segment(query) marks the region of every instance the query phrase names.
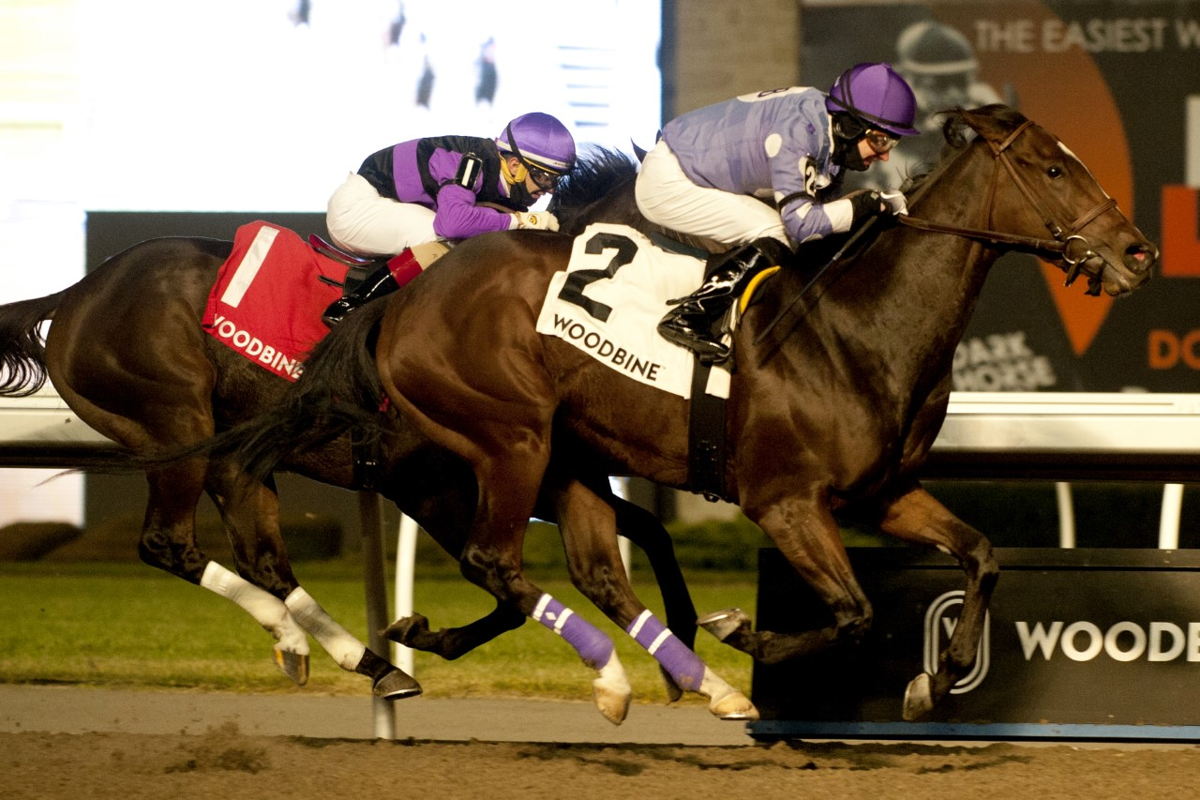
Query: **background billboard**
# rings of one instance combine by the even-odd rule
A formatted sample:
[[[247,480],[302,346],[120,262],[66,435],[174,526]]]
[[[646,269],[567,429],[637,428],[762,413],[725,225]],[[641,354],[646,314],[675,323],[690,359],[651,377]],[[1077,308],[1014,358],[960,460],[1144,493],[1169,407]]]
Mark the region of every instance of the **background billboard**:
[[[861,60],[881,60],[895,63],[917,88],[923,112],[1000,101],[1010,103],[1063,140],[1086,163],[1123,210],[1163,250],[1158,274],[1148,286],[1120,300],[1084,296],[1082,281],[1066,289],[1061,271],[1030,256],[1010,255],[994,267],[955,363],[955,389],[989,391],[1119,391],[1194,392],[1200,389],[1200,242],[1196,230],[1200,183],[1200,4],[1189,0],[1001,0],[997,2],[855,3],[806,0],[803,6],[802,78],[805,84],[826,88],[841,70]],[[877,183],[897,184],[937,151],[938,133],[901,145],[908,155],[869,177]]]

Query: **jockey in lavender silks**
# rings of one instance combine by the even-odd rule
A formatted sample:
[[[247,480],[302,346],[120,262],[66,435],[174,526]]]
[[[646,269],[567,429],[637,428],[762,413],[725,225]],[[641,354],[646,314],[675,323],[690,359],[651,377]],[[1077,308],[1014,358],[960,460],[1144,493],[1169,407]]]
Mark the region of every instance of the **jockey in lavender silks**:
[[[512,119],[496,139],[465,136],[429,137],[401,142],[368,156],[356,172],[351,174],[329,199],[326,222],[330,237],[336,245],[352,253],[370,257],[390,257],[389,268],[377,268],[360,285],[330,306],[322,317],[330,327],[363,303],[388,294],[416,276],[432,259],[413,257],[410,248],[446,240],[458,240],[489,232],[516,229],[557,229],[557,221],[550,212],[528,210],[542,195],[553,192],[558,179],[572,169],[576,155],[574,139],[562,122],[547,113],[531,112]]]
[[[866,219],[885,212],[907,213],[903,194],[863,191],[837,197],[846,170],[863,171],[876,161],[886,161],[899,138],[920,133],[913,125],[916,109],[913,91],[888,63],[863,63],[842,73],[827,94],[815,88],[795,87],[754,93],[691,111],[668,122],[656,147],[647,155],[635,186],[639,210],[651,221],[677,231],[735,246],[709,266],[699,290],[677,302],[658,325],[666,339],[694,351],[703,361],[720,362],[729,357],[728,313],[741,289],[767,266],[778,263],[801,243],[848,231]]]

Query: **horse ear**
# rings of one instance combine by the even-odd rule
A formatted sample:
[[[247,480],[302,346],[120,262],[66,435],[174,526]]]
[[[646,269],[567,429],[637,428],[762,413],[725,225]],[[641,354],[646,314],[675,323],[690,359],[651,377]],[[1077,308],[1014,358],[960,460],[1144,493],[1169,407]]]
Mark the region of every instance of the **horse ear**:
[[[950,147],[960,149],[966,145],[974,135],[973,129],[964,118],[964,111],[960,108],[948,113],[943,125],[943,136]]]
[[[968,110],[960,109],[956,115],[968,126],[985,139],[997,145],[1002,143],[1026,118],[1017,110],[1001,104],[994,104]]]

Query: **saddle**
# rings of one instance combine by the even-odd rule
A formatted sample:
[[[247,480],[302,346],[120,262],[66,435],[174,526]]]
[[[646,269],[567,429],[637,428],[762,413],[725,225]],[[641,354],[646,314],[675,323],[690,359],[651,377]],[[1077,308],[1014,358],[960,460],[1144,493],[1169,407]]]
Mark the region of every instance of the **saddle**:
[[[317,253],[349,266],[343,283],[338,283],[322,276],[322,281],[341,288],[346,292],[351,291],[377,269],[388,265],[399,256],[366,257],[345,250],[316,234],[309,234],[308,243]],[[451,249],[447,243],[436,241],[407,248],[411,257],[423,270]]]
[[[341,288],[345,291],[349,291],[359,284],[378,267],[386,264],[387,258],[370,258],[351,253],[335,245],[317,234],[309,234],[308,243],[317,253],[349,266],[343,282],[339,283],[322,275],[320,281]]]

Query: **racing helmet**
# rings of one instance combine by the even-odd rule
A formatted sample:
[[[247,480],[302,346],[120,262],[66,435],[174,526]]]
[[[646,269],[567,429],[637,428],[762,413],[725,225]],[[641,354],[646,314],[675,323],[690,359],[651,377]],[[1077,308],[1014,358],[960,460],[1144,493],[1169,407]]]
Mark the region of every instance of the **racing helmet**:
[[[527,165],[560,176],[570,171],[576,160],[576,147],[572,136],[563,123],[553,116],[542,112],[531,112],[517,117],[509,122],[496,140],[500,152],[516,155]]]
[[[880,129],[897,137],[917,135],[921,132],[913,126],[916,114],[916,101],[913,91],[905,80],[888,63],[859,63],[841,74],[830,89],[825,102],[829,113],[844,113],[855,117],[868,127]]]

